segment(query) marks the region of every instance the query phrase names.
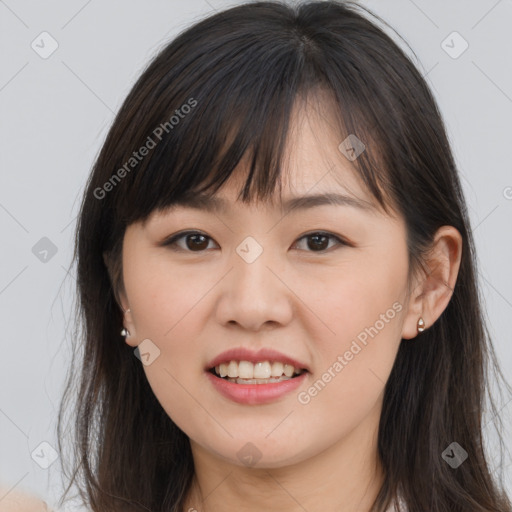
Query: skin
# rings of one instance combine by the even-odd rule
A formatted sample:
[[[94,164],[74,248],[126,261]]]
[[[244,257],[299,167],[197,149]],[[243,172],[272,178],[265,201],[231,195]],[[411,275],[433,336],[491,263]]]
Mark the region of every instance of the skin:
[[[294,210],[283,217],[277,197],[272,202],[245,204],[234,201],[244,174],[244,163],[217,194],[230,201],[230,210],[215,214],[183,208],[153,214],[146,223],[134,223],[126,229],[123,247],[123,286],[121,305],[126,312],[124,325],[131,333],[126,342],[134,348],[147,338],[161,351],[158,357],[144,369],[152,389],[165,411],[190,438],[196,473],[185,511],[214,511],[368,511],[381,486],[383,475],[377,456],[377,436],[384,388],[401,342],[414,344],[420,316],[428,328],[436,321],[449,302],[459,269],[462,244],[459,232],[449,225],[438,230],[427,264],[432,271],[429,275],[418,273],[409,282],[405,224],[400,215],[389,216],[377,208],[365,210],[348,206],[326,205],[307,210]],[[294,131],[290,147],[290,172],[283,175],[283,197],[335,191],[376,204],[358,180],[349,161],[337,150],[340,142],[326,121],[329,109],[301,109],[294,113]],[[237,404],[223,397],[210,384],[203,370],[209,361],[224,350],[239,346],[252,348],[271,347],[306,363],[312,371],[298,390],[266,405]],[[345,353],[365,327],[373,326],[397,302],[401,308],[307,404],[298,402],[298,393],[306,391]],[[159,243],[168,236],[186,229],[199,231],[208,237],[199,251],[186,237],[177,242],[180,252]],[[236,253],[236,247],[249,235],[263,247],[263,253],[250,265]],[[245,466],[236,453],[249,441],[256,447],[261,457],[254,467]],[[323,230],[351,243],[345,246],[330,238],[320,247],[304,235]]]

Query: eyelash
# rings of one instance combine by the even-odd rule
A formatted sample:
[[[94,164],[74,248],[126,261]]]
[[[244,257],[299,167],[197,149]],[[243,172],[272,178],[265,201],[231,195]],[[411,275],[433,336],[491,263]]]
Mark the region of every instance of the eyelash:
[[[210,240],[214,239],[199,231],[186,231],[172,236],[168,239],[163,241],[161,245],[168,247],[175,251],[180,251],[193,253],[195,252],[199,253],[207,251],[205,250],[193,251],[181,248],[177,248],[177,241],[189,235],[200,235]],[[324,236],[336,240],[339,246],[352,246],[348,242],[337,236],[331,233],[322,231],[313,231],[302,236],[297,240],[300,240],[317,235]],[[323,254],[333,248],[331,248],[318,251],[305,251],[307,252]]]

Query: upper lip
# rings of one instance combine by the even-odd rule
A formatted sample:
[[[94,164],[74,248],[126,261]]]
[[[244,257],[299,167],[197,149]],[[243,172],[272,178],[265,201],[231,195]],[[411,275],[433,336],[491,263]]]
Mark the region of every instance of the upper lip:
[[[237,361],[248,361],[254,363],[265,361],[275,362],[276,361],[291,365],[298,369],[304,369],[310,371],[307,365],[274,349],[264,348],[256,351],[248,349],[244,347],[238,347],[222,352],[209,362],[206,369],[209,370],[223,363],[228,363],[232,360]]]

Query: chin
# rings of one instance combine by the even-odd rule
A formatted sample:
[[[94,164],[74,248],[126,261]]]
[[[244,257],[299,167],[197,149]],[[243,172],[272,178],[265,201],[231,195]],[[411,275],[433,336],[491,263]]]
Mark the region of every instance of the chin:
[[[281,437],[277,436],[273,441],[261,434],[252,436],[249,431],[243,439],[234,439],[214,445],[210,436],[207,443],[199,443],[202,450],[208,452],[209,456],[218,457],[228,464],[246,468],[263,469],[282,468],[303,462],[314,455],[316,451],[307,440],[302,447],[295,442],[290,442],[290,437],[286,443],[286,435]],[[324,448],[318,447],[318,453]]]

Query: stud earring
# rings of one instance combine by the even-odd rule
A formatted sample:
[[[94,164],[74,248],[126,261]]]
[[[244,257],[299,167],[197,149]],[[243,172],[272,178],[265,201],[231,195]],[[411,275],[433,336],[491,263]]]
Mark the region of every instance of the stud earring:
[[[423,319],[423,318],[420,317],[418,321],[417,326],[418,333],[420,333],[424,331],[425,329],[425,323]]]
[[[123,328],[120,333],[122,337],[128,337],[130,336],[130,332],[125,328]],[[130,312],[131,311],[129,307],[128,309],[124,311],[125,314]]]

